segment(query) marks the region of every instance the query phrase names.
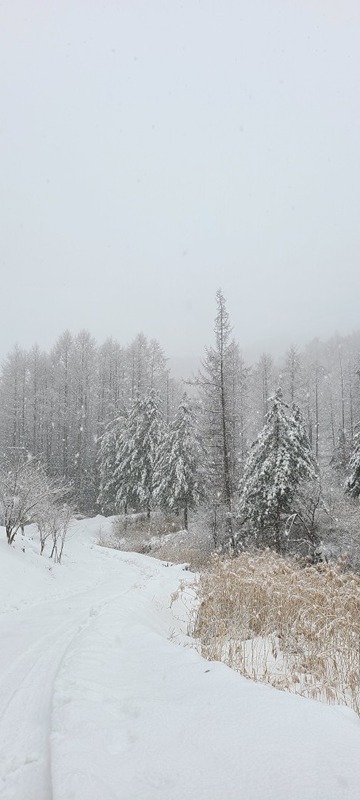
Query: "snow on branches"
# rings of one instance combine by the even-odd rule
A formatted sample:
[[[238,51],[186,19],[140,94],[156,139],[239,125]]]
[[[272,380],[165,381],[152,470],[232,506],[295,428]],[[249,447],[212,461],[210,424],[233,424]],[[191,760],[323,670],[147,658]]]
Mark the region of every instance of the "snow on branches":
[[[156,480],[155,498],[163,508],[175,511],[177,513],[184,512],[184,528],[188,529],[188,511],[195,508],[204,497],[204,483],[200,468],[202,450],[197,429],[197,423],[192,409],[186,394],[184,394],[173,422],[170,427],[168,435],[164,438],[157,467]]]
[[[281,388],[271,400],[271,405],[264,426],[252,448],[245,466],[244,475],[240,485],[239,513],[243,523],[247,522],[256,533],[267,534],[269,540],[273,539],[276,549],[280,552],[283,547],[284,521],[294,512],[296,499],[299,488],[305,482],[317,480],[317,469],[299,409],[293,405],[291,414],[287,413],[288,407],[283,400]]]

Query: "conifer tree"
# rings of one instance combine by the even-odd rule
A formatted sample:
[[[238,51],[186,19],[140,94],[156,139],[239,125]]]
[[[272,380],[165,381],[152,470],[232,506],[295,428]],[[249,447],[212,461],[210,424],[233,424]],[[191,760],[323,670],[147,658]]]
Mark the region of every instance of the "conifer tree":
[[[103,514],[113,514],[118,510],[117,503],[118,483],[117,468],[119,455],[121,446],[126,429],[126,413],[124,412],[113,421],[108,423],[104,433],[100,439],[100,446],[98,459],[99,467],[99,492],[97,501]]]
[[[188,529],[188,511],[195,508],[201,501],[204,495],[204,483],[200,467],[202,451],[197,430],[197,423],[186,393],[184,393],[174,420],[170,427],[168,435],[163,442],[157,467],[155,498],[163,508],[175,511],[175,513],[184,512],[184,528]]]
[[[245,469],[240,488],[239,512],[243,522],[247,521],[255,531],[267,536],[269,542],[273,539],[277,552],[282,550],[282,531],[284,519],[293,512],[297,490],[302,482],[316,479],[316,467],[300,412],[295,408],[291,417],[286,412],[287,407],[282,398],[282,393],[279,388],[274,397],[263,428],[252,447]]]
[[[351,473],[346,484],[346,492],[354,498],[358,498],[360,495],[360,423],[358,429],[355,435],[354,440],[353,452],[350,461],[349,466]]]
[[[115,473],[117,482],[117,504],[124,507],[125,513],[128,507],[136,509],[145,509],[149,518],[153,503],[155,471],[163,434],[163,423],[159,408],[159,402],[157,392],[153,389],[143,397],[137,397],[130,408],[128,419],[120,437],[117,456]]]
[[[232,338],[232,331],[224,297],[220,288],[216,294],[217,311],[214,324],[215,341],[213,346],[206,348],[204,360],[196,382],[200,392],[201,422],[202,434],[206,452],[207,488],[210,502],[214,509],[214,516],[219,505],[225,513],[226,537],[233,543],[232,505],[235,488],[234,478],[239,454],[236,450],[236,445],[239,441],[239,415],[234,404],[234,382],[237,360],[234,356],[234,342]]]

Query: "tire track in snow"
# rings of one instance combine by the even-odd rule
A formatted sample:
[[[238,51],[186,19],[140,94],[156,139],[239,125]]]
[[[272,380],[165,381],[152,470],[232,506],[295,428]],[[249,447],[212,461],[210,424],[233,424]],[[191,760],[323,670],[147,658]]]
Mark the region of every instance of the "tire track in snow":
[[[22,663],[17,665],[13,679],[19,683],[1,711],[1,731],[7,743],[0,749],[3,755],[1,773],[3,777],[3,786],[0,791],[3,800],[51,800],[50,749],[49,743],[52,699],[54,677],[70,643],[79,633],[79,622],[71,626],[67,622],[60,627],[61,634],[59,639],[59,628],[53,634],[42,638],[39,645],[25,652]],[[45,650],[41,649],[45,643]]]
[[[66,655],[82,632],[91,625],[102,610],[125,594],[137,588],[134,582],[127,589],[95,598],[94,593],[87,590],[65,598],[61,601],[44,604],[46,608],[36,607],[39,612],[34,618],[30,613],[29,620],[35,629],[35,636],[42,623],[53,628],[50,632],[38,638],[17,657],[6,672],[0,686],[0,736],[3,740],[0,745],[0,795],[3,800],[52,800],[51,753],[52,714],[55,683],[60,670],[66,666]],[[109,586],[103,583],[94,587],[96,592]],[[69,599],[73,603],[76,598],[76,604],[68,607]],[[9,698],[9,683],[11,687]]]

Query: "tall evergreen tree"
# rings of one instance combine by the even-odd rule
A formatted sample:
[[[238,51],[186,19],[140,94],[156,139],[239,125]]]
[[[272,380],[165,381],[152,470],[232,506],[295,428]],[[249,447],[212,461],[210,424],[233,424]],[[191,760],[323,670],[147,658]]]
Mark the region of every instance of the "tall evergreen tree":
[[[103,514],[114,514],[118,509],[117,499],[118,489],[118,476],[117,471],[121,448],[126,434],[126,428],[127,416],[125,412],[112,421],[108,423],[104,432],[100,439],[100,443],[98,459],[99,467],[99,491],[97,502]]]
[[[207,452],[207,472],[210,500],[215,506],[220,503],[225,507],[227,523],[227,534],[232,539],[232,528],[231,515],[234,490],[232,465],[237,457],[232,450],[237,439],[234,430],[235,419],[232,401],[233,372],[235,363],[233,349],[234,345],[231,335],[232,331],[224,297],[220,288],[216,295],[217,310],[214,329],[215,342],[212,347],[206,348],[205,355],[197,381],[200,392],[202,415],[202,431]]]
[[[175,417],[168,434],[164,439],[160,452],[156,475],[155,499],[163,508],[175,511],[177,513],[184,512],[184,528],[188,529],[188,511],[195,508],[204,497],[204,481],[200,466],[202,454],[202,450],[197,429],[197,422],[186,394],[184,394]]]
[[[154,481],[163,433],[163,422],[159,407],[159,401],[156,391],[153,389],[143,397],[139,397],[133,402],[129,412],[127,423],[120,438],[117,456],[116,476],[118,489],[117,494],[117,504],[126,508],[145,509],[149,518],[153,505],[153,499],[155,486]]]
[[[297,490],[302,482],[316,479],[316,467],[300,412],[296,408],[292,416],[288,416],[286,412],[287,407],[282,398],[282,393],[280,388],[273,399],[262,430],[252,447],[245,469],[240,488],[239,512],[243,522],[247,521],[255,531],[266,536],[269,541],[273,538],[276,550],[280,552],[283,546],[282,533],[284,518],[293,512]]]

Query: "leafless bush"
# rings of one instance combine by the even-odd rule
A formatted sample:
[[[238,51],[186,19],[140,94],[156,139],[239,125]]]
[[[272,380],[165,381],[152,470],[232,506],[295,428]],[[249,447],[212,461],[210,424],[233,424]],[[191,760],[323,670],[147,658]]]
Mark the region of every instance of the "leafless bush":
[[[189,516],[189,522],[188,531],[184,530],[178,532],[161,538],[158,542],[153,541],[150,555],[173,563],[186,563],[192,571],[197,571],[205,567],[208,563],[215,546],[214,543],[213,530],[211,526],[212,512],[205,507],[201,507]]]
[[[8,543],[12,544],[19,529],[23,530],[25,525],[34,522],[43,517],[47,507],[64,496],[64,487],[55,485],[53,481],[47,477],[41,464],[33,459],[24,457],[23,453],[14,452],[8,456],[3,467],[0,472],[0,513],[6,532]]]
[[[47,540],[50,540],[52,545],[50,556],[57,563],[61,562],[65,541],[68,529],[73,513],[72,509],[68,504],[57,505],[48,503],[43,508],[41,513],[38,518],[37,523],[40,539],[40,553],[43,554]]]
[[[182,518],[175,514],[161,512],[157,511],[152,513],[149,520],[146,513],[141,513],[118,516],[114,521],[113,527],[115,536],[121,537],[136,536],[141,535],[144,537],[159,536],[178,531],[182,529]]]
[[[184,530],[177,533],[162,538],[157,541],[152,541],[150,555],[161,560],[173,563],[187,564],[191,570],[196,572],[207,566],[211,555],[213,542],[211,537],[206,540],[197,536],[194,532]]]
[[[181,518],[173,514],[155,513],[151,528],[149,531],[149,520],[144,520],[144,515],[132,515],[127,518],[126,525],[124,517],[114,519],[112,536],[99,536],[99,545],[126,551],[148,554],[156,558],[174,563],[187,563],[192,570],[197,570],[207,564],[214,546],[212,533],[208,526],[207,517],[202,511],[190,515],[188,532],[180,528]]]
[[[223,560],[214,556],[208,569],[201,573],[197,588],[199,604],[192,632],[198,640],[201,652],[207,659],[224,661],[247,677],[320,700],[349,705],[360,714],[360,576],[344,570],[342,564],[303,567],[299,561],[278,556],[271,551],[253,553],[243,553],[237,559]]]
[[[154,512],[149,520],[146,513],[142,513],[127,515],[122,515],[114,518],[112,526],[112,534],[104,536],[100,533],[99,542],[101,546],[109,547],[127,552],[136,552],[146,554],[150,552],[154,543],[156,544],[173,531],[178,532],[181,528],[181,518],[173,514],[165,514],[162,512]]]
[[[63,505],[62,507],[55,509],[51,519],[51,525],[52,531],[51,535],[53,544],[50,556],[57,563],[61,562],[65,541],[72,515],[72,511],[71,507],[67,505]]]
[[[354,571],[360,571],[360,504],[358,499],[354,499],[345,494],[343,484],[335,483],[329,470],[328,478],[325,485],[324,496],[324,501],[327,507],[327,515],[322,517],[318,527],[321,546],[331,554],[331,558],[346,554],[349,565]]]
[[[53,511],[52,506],[48,503],[42,506],[41,510],[37,516],[37,520],[36,522],[39,533],[40,543],[40,554],[43,555],[45,548],[47,540],[52,537],[52,527],[50,522]]]
[[[120,536],[113,532],[112,534],[104,533],[100,530],[98,542],[99,546],[127,552],[135,552],[145,554],[149,553],[150,547],[148,535],[137,531],[132,532],[126,536]]]

